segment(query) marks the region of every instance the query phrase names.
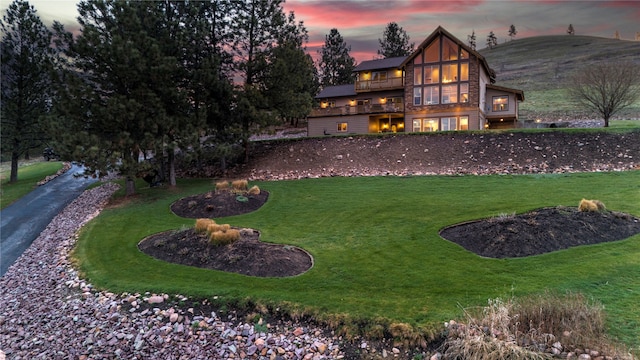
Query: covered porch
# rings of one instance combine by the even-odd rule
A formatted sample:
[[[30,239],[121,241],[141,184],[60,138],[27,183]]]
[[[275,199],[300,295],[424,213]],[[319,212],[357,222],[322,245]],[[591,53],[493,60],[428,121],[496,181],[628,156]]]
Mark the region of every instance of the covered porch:
[[[369,116],[369,133],[405,132],[404,113],[388,113],[386,114],[375,115]]]

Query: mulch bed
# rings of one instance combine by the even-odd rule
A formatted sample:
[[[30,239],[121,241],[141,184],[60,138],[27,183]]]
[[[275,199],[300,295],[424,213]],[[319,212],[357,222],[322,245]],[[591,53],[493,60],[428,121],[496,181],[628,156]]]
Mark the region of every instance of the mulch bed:
[[[178,200],[171,205],[171,209],[177,216],[188,218],[217,218],[245,214],[259,209],[268,199],[269,193],[265,191],[260,191],[260,193],[254,195],[246,194],[242,195],[248,200],[245,203],[237,200],[238,195],[230,191],[217,191],[204,194],[195,195]]]
[[[640,233],[640,219],[624,213],[610,211],[592,212],[580,212],[577,208],[569,207],[542,208],[522,215],[503,215],[487,219],[460,224],[443,229],[439,234],[444,238],[460,245],[466,249],[484,257],[497,258],[510,258],[523,257],[541,254],[583,245],[588,245],[625,239]]]

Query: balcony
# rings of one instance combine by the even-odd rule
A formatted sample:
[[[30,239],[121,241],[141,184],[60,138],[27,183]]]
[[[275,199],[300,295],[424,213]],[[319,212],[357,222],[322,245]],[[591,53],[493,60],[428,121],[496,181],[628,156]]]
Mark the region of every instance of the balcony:
[[[342,107],[338,107],[318,108],[312,109],[311,113],[309,117],[343,116],[348,115],[368,114],[387,113],[396,113],[405,111],[402,103],[390,103],[388,104],[369,104],[353,106],[346,105]]]
[[[356,81],[356,92],[363,92],[384,90],[395,89],[399,89],[404,87],[403,80],[402,76],[397,78],[389,78],[385,80],[360,80]]]

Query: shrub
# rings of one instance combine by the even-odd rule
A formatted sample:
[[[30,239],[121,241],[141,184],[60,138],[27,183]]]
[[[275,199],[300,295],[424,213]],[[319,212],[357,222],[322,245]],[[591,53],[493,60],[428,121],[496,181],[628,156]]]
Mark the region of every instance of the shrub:
[[[232,243],[240,239],[240,232],[236,229],[230,229],[226,231],[215,231],[210,234],[210,243],[213,245],[224,245]]]
[[[215,221],[211,219],[205,218],[199,218],[198,220],[197,218],[195,225],[195,229],[196,233],[203,233],[208,231],[208,227],[213,224],[215,224]]]
[[[246,180],[236,180],[232,182],[232,186],[234,190],[239,190],[243,191],[248,189],[248,181]]]
[[[604,204],[598,200],[592,200],[582,199],[579,204],[578,210],[582,212],[596,212],[605,209]]]
[[[218,231],[225,232],[229,230],[230,229],[230,225],[228,224],[218,224],[212,223],[214,224],[211,224],[207,227],[206,232],[209,234],[211,234]]]
[[[589,303],[582,294],[559,295],[548,293],[505,302],[499,299],[489,300],[488,306],[474,313],[467,312],[467,325],[454,322],[447,323],[447,338],[442,346],[443,359],[546,359],[549,354],[544,352],[561,351],[557,348],[570,349],[599,349],[624,358],[615,346],[607,341],[603,308],[600,304]]]
[[[257,185],[253,185],[248,191],[248,194],[251,195],[259,195],[260,193],[260,189]]]
[[[229,182],[227,181],[218,181],[220,182],[216,182],[215,185],[216,190],[225,190],[229,188]]]

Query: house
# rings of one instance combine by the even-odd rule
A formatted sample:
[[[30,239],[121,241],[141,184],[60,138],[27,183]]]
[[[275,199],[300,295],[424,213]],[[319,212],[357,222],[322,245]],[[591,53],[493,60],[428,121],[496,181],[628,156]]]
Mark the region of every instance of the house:
[[[495,85],[495,74],[483,56],[457,39],[441,26],[424,40],[410,56],[391,58],[361,62],[354,70],[356,77],[355,84],[326,87],[316,97],[320,107],[313,109],[308,118],[308,136],[352,133],[421,132],[459,130],[477,130],[516,127],[518,119],[518,104],[525,99],[523,91]]]

